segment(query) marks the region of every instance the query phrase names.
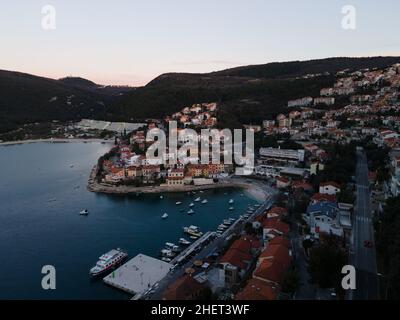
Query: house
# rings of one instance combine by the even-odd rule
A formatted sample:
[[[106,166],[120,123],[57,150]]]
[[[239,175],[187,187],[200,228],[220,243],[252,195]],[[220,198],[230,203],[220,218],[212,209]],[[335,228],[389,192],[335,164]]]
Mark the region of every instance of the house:
[[[331,234],[341,237],[344,235],[343,228],[340,224],[339,208],[336,203],[324,201],[315,203],[308,206],[307,211],[304,217],[307,223],[310,227],[311,233],[315,238],[319,238],[320,233]]]
[[[335,195],[341,191],[340,186],[338,183],[330,181],[331,182],[324,182],[320,184],[319,189],[319,193],[324,194],[326,194]]]
[[[270,219],[266,219],[262,222],[263,232],[263,239],[267,241],[268,240],[273,238],[277,236],[284,236],[288,235],[290,230],[289,225],[283,222],[278,218],[268,218]]]
[[[142,168],[137,166],[129,166],[128,168],[127,166],[126,173],[128,178],[137,178],[142,176]]]
[[[320,202],[330,202],[334,203],[337,202],[337,199],[335,194],[329,194],[315,193],[311,198],[311,203],[314,204]]]
[[[228,286],[232,286],[236,284],[246,273],[249,269],[254,258],[257,255],[261,248],[261,243],[257,238],[250,236],[246,235],[235,241],[222,257],[220,261],[220,264],[224,272],[225,284]]]
[[[288,214],[288,210],[287,209],[282,207],[276,207],[278,206],[271,208],[267,213],[267,218],[280,218],[280,219]]]
[[[144,165],[142,168],[142,174],[144,182],[151,182],[158,178],[158,177],[160,173],[160,166],[158,165]]]
[[[254,278],[249,280],[245,287],[235,296],[235,300],[276,300],[278,296],[279,292],[279,288],[278,287],[261,280]]]
[[[270,260],[263,260],[255,270],[253,274],[253,278],[267,283],[276,286],[280,286],[283,282],[286,271],[278,261],[274,259]]]
[[[163,300],[195,300],[201,298],[206,288],[206,284],[198,282],[195,278],[189,275],[184,275],[168,286],[166,290],[163,295]]]
[[[285,267],[289,267],[292,258],[291,253],[288,247],[285,245],[269,243],[265,250],[260,255],[258,260],[258,264],[260,264],[265,260],[272,260],[277,259],[282,262]]]
[[[290,180],[288,178],[279,176],[279,177],[276,178],[276,185],[278,189],[282,189],[286,188],[290,186]]]
[[[179,186],[183,186],[185,181],[184,170],[183,168],[175,168],[169,170],[167,176],[167,185],[170,186],[174,187]]]

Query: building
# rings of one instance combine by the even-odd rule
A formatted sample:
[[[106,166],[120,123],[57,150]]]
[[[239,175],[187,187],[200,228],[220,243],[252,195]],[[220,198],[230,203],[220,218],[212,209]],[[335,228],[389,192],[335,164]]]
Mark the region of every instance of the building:
[[[331,234],[340,237],[344,235],[343,227],[340,224],[340,218],[338,204],[331,202],[324,201],[322,202],[313,203],[308,206],[306,214],[304,216],[305,219],[310,228],[311,233],[315,238],[319,238],[320,233]]]
[[[252,278],[248,282],[244,288],[235,296],[235,300],[276,300],[278,296],[279,292],[279,287],[261,280],[260,279]]]
[[[288,101],[288,106],[289,108],[294,107],[304,107],[312,105],[313,99],[312,97],[304,97],[302,98]]]
[[[334,182],[324,182],[320,184],[319,189],[319,193],[324,194],[335,195],[341,191],[340,186],[338,183]]]
[[[271,148],[260,148],[259,152],[261,159],[262,160],[267,161],[290,162],[296,163],[300,162],[304,162],[305,152],[305,150],[293,150],[289,149]]]
[[[276,187],[279,189],[284,189],[289,187],[291,182],[290,181],[288,178],[279,176],[279,177],[276,178]]]
[[[171,169],[168,171],[167,178],[167,185],[172,187],[183,186],[185,177],[184,174],[184,169],[182,168],[178,168],[180,169]]]
[[[190,275],[186,274],[179,278],[173,283],[169,285],[163,295],[163,300],[175,300],[173,301],[179,300],[183,301],[184,300],[193,300],[200,299],[204,293],[207,286],[203,283],[198,282],[195,278]]]
[[[319,97],[314,99],[314,106],[321,105],[325,105],[330,106],[335,104],[335,98],[333,97]]]
[[[220,264],[224,272],[225,284],[228,286],[233,286],[246,274],[250,267],[253,259],[259,252],[261,248],[261,244],[259,240],[251,236],[242,236],[241,238],[235,241],[220,260]]]

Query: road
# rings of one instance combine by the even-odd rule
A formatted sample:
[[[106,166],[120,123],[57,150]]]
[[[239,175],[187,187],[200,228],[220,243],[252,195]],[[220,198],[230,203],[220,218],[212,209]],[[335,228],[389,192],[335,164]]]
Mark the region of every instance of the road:
[[[173,272],[166,275],[163,279],[158,282],[154,288],[151,293],[148,294],[142,299],[161,300],[164,293],[169,284],[173,283],[180,277],[185,273],[186,268],[192,267],[195,260],[203,260],[212,253],[217,252],[222,250],[225,244],[227,238],[231,235],[235,233],[239,233],[243,230],[244,226],[247,221],[253,221],[256,216],[266,211],[276,200],[276,193],[271,193],[270,198],[261,205],[254,213],[249,219],[245,220],[241,224],[237,224],[231,228],[227,230],[221,237],[216,237],[215,240],[210,243],[206,246],[195,256],[182,266],[178,268]]]
[[[362,150],[357,150],[356,186],[356,205],[353,220],[352,240],[350,254],[350,262],[356,269],[356,289],[349,292],[349,299],[354,300],[375,300],[379,298],[378,287],[378,282],[374,236],[371,208],[371,201],[368,177],[368,171],[367,158],[365,154]],[[366,248],[364,241],[370,241],[374,245],[370,248]]]

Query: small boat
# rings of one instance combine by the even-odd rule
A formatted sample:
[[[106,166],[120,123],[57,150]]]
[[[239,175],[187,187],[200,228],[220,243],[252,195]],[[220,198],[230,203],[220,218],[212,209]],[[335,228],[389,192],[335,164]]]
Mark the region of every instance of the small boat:
[[[186,246],[190,245],[191,243],[191,242],[183,238],[180,238],[179,240],[179,244]]]
[[[191,209],[187,212],[189,215],[194,214],[194,210]]]
[[[168,249],[162,249],[160,253],[162,255],[160,256],[171,258],[175,256],[175,253]]]
[[[201,193],[204,193],[204,191],[202,190],[198,191]]]
[[[232,221],[228,219],[225,219],[223,222],[224,225],[228,226],[232,225]]]
[[[164,213],[161,218],[163,219],[167,219],[168,218],[168,214],[166,213]]]
[[[52,198],[48,200],[46,201],[48,202],[55,202],[56,200],[56,198]]]
[[[201,198],[199,197],[197,198],[193,201],[197,202],[201,201]]]
[[[203,199],[201,203],[204,204],[208,203],[208,201],[209,200],[205,199],[204,200]]]
[[[172,260],[170,258],[166,257],[162,257],[161,260],[165,262],[171,262]]]
[[[175,205],[181,205],[183,203],[179,201],[175,203],[177,204]]]
[[[194,205],[194,203],[191,203],[190,202],[189,207],[193,207]]]
[[[195,240],[196,240],[200,237],[194,236],[190,236],[190,239]]]
[[[232,211],[236,208],[233,207],[229,207],[229,211]]]
[[[222,224],[221,223],[218,227],[218,229],[223,229],[224,230],[228,228],[226,225]]]
[[[163,199],[163,197],[164,196],[160,195],[160,199]]]
[[[73,168],[75,166],[72,164],[71,163],[70,168]]]
[[[86,209],[79,212],[80,215],[85,215],[86,217],[89,213],[88,209]]]
[[[234,202],[233,198],[232,200],[231,198],[228,203],[231,204],[235,203]]]

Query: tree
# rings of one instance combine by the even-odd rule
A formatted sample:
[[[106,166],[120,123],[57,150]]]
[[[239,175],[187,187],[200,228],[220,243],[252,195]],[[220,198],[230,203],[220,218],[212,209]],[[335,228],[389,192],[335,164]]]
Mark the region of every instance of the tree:
[[[282,285],[282,291],[286,293],[293,294],[294,294],[299,286],[300,282],[300,278],[297,269],[292,269],[287,273]]]
[[[393,299],[395,300],[400,299],[400,235],[398,231],[400,227],[400,217],[399,213],[400,203],[400,196],[388,199],[384,207],[384,212],[380,222],[377,224],[376,231],[376,243],[379,265],[381,265],[384,276],[384,295],[386,299]]]
[[[344,251],[339,246],[339,245],[332,235],[328,240],[313,248],[311,250],[310,254],[309,269],[312,280],[322,288],[340,288],[341,280],[341,271],[343,267],[348,262]]]

